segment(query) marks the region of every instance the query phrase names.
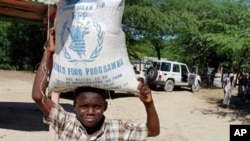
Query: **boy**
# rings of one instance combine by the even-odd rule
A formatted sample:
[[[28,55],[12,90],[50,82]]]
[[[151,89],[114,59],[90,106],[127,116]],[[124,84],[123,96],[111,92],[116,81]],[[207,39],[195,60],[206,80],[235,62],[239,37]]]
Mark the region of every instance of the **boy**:
[[[49,83],[45,79],[47,74],[52,67],[52,63],[53,53],[55,49],[55,31],[53,27],[50,30],[49,38],[47,43],[47,47],[45,51],[34,81],[32,96],[33,100],[36,102],[43,113],[48,123],[54,128],[58,135],[59,141],[68,141],[72,140],[76,141],[89,140],[110,140],[114,141],[125,140],[146,140],[146,136],[156,136],[160,133],[159,120],[153,101],[151,91],[144,83],[140,82],[138,88],[140,94],[139,98],[143,103],[145,107],[147,115],[147,120],[146,124],[137,124],[125,122],[120,120],[106,119],[104,113],[107,107],[107,103],[105,97],[105,90],[91,87],[81,87],[75,90],[76,95],[74,101],[74,110],[77,115],[73,115],[65,111],[60,105],[56,104],[44,94]]]

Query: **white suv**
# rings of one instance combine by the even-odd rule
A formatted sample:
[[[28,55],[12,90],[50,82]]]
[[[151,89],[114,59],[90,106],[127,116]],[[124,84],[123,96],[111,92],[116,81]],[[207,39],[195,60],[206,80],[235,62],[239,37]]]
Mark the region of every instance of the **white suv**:
[[[182,87],[191,87],[191,90],[194,92],[199,90],[200,82],[201,84],[200,76],[192,73],[191,74],[186,64],[178,62],[165,60],[150,60],[146,62],[144,66],[144,70],[146,81],[149,87],[152,89],[156,88],[158,86],[163,87],[165,91],[169,91],[167,92],[173,91],[173,90],[175,86]]]

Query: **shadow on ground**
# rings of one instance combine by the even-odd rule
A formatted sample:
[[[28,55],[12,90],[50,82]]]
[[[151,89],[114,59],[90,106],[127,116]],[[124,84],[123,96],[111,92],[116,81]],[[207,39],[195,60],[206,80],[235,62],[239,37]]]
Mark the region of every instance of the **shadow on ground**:
[[[11,102],[0,102],[0,128],[4,129],[8,129],[26,131],[48,131],[49,127],[49,126],[43,123],[43,116],[40,110],[36,104],[34,103]],[[67,104],[62,104],[63,107],[67,110],[71,110],[71,105]]]
[[[217,103],[215,103],[219,106],[218,107],[229,109],[231,111],[230,115],[231,113],[232,120],[239,120],[243,123],[241,124],[250,124],[250,101],[249,101],[245,98],[240,98],[236,96],[232,96],[231,99],[229,107],[225,107],[222,103],[224,102],[221,100],[217,100]]]
[[[204,114],[213,114],[218,115],[218,118],[223,118],[230,117],[230,118],[229,122],[238,121],[239,121],[243,124],[245,124],[249,125],[250,123],[250,102],[247,102],[247,99],[243,98],[238,98],[237,96],[233,96],[231,97],[230,106],[227,107],[221,103],[223,103],[223,100],[221,99],[210,99],[206,101],[211,104],[216,105],[217,109],[203,110],[199,110]]]

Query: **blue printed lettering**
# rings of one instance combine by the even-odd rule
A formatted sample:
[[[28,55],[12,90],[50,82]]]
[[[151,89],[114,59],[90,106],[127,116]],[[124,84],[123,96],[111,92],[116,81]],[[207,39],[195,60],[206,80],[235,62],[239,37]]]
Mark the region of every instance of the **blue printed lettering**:
[[[88,16],[87,12],[73,12],[72,15],[72,19],[83,20]]]
[[[108,77],[109,76],[106,75],[102,76],[102,79],[107,79]]]
[[[86,68],[85,71],[86,71],[86,75],[96,75],[103,72],[102,69],[102,67],[100,66],[98,67],[90,68]]]
[[[113,62],[112,62],[109,64],[104,65],[102,66],[90,68],[85,68],[86,75],[95,75],[103,73],[106,73],[116,69],[123,66],[124,64],[123,60],[121,59],[118,60]],[[102,76],[104,77],[103,79],[107,78],[107,76]]]
[[[65,81],[58,79],[56,79],[56,83],[63,83]]]
[[[105,7],[105,3],[101,3],[102,4],[98,4],[96,7],[96,9],[100,9]]]
[[[128,82],[127,82],[123,84],[123,87],[127,87],[128,86]]]
[[[118,67],[122,66],[123,64],[124,66],[124,63],[122,59],[120,59],[116,62]]]
[[[76,10],[93,10],[93,6],[89,5],[78,5],[76,8]]]
[[[55,70],[60,73],[66,74],[65,73],[65,67],[62,66],[56,63],[54,63],[54,68],[53,66],[54,70]]]
[[[72,81],[74,79],[70,78],[66,78],[66,81]]]
[[[72,78],[66,78],[66,84],[71,84],[73,80]]]
[[[104,66],[104,72],[108,72],[111,71],[111,68],[110,64],[106,64],[108,65]]]
[[[122,74],[117,74],[119,75],[113,76],[112,80],[116,80],[120,78],[122,78]]]
[[[116,69],[117,67],[115,62],[113,62],[111,63],[112,69]]]
[[[104,82],[106,83],[110,83],[112,81],[109,79]]]
[[[123,65],[124,65],[123,60],[121,59],[118,60],[113,62],[104,66],[103,65],[104,71],[104,72],[108,72],[120,67]]]
[[[75,82],[91,82],[91,79],[89,78],[75,78]]]
[[[82,70],[81,69],[73,68],[68,68],[68,75],[74,75],[81,76],[82,74]]]

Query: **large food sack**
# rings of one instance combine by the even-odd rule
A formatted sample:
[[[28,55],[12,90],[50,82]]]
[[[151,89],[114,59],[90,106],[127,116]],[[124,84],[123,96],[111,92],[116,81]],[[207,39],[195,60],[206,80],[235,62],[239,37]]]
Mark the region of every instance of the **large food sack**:
[[[57,13],[55,22],[56,32],[56,47],[52,72],[49,84],[49,91],[62,92],[70,91],[80,86],[90,86],[112,90],[126,91],[133,92],[137,92],[138,81],[137,80],[132,66],[128,57],[125,41],[125,35],[121,27],[121,23],[125,1],[126,0],[62,0],[57,3]]]

